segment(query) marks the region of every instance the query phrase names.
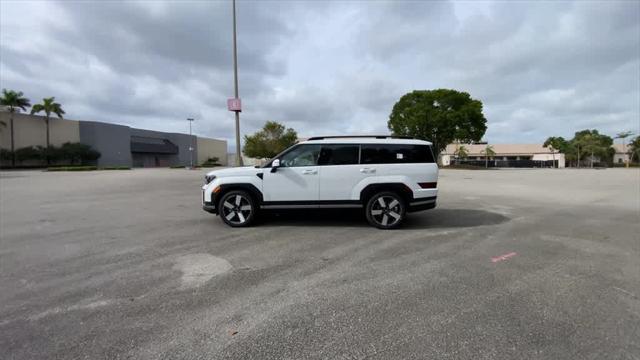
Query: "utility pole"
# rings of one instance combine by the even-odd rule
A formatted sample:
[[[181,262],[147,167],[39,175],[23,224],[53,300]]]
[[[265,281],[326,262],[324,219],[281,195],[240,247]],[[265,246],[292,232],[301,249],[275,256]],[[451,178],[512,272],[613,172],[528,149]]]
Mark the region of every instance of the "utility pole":
[[[189,126],[190,144],[189,148],[190,156],[190,169],[193,169],[193,152],[194,148],[193,145],[192,128],[192,124],[194,120],[193,118],[187,118],[188,123],[189,121]]]
[[[233,51],[234,73],[234,89],[235,99],[239,100],[238,79],[237,54],[236,15],[236,2],[237,1],[233,0],[232,7],[233,5]],[[242,156],[241,156],[240,133],[240,119],[239,114],[241,110],[239,109],[234,110],[235,114],[235,126],[236,148],[236,157],[235,166],[243,166]]]

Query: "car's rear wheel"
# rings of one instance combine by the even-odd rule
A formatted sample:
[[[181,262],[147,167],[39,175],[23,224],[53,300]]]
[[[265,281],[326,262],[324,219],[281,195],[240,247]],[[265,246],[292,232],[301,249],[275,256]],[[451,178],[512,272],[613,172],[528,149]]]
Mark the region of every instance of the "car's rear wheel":
[[[238,190],[226,193],[221,199],[219,203],[219,214],[222,220],[228,225],[234,227],[240,227],[249,226],[255,219],[257,208],[254,199],[245,191]]]
[[[400,226],[406,215],[406,207],[404,199],[401,196],[394,192],[381,192],[374,195],[368,200],[366,208],[366,216],[368,221],[371,225],[381,229],[392,229]]]

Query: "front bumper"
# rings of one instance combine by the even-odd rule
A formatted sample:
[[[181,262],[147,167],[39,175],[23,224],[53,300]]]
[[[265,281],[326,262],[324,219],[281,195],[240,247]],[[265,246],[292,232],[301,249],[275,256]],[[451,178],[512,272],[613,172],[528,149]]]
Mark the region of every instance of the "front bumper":
[[[214,214],[217,214],[218,212],[213,201],[208,203],[205,199],[205,191],[206,187],[203,187],[202,192],[202,206],[204,211]]]
[[[214,205],[210,203],[204,203],[203,206],[202,205],[204,211],[214,214],[217,214],[218,212]]]

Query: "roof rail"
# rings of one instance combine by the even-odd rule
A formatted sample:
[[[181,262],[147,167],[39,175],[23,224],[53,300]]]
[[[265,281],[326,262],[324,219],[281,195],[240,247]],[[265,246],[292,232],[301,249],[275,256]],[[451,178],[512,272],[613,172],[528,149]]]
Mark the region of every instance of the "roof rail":
[[[385,139],[389,138],[398,139],[413,139],[415,138],[410,136],[388,135],[345,135],[343,136],[317,136],[308,138],[307,141],[312,140],[334,139],[343,138],[368,138]]]

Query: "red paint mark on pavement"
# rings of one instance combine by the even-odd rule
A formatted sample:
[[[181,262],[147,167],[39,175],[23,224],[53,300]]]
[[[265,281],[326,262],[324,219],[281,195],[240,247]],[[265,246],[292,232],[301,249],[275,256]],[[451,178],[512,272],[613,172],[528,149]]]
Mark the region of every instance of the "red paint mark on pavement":
[[[516,252],[513,252],[509,253],[495,257],[492,257],[491,260],[494,263],[505,260],[518,254],[514,253]]]

